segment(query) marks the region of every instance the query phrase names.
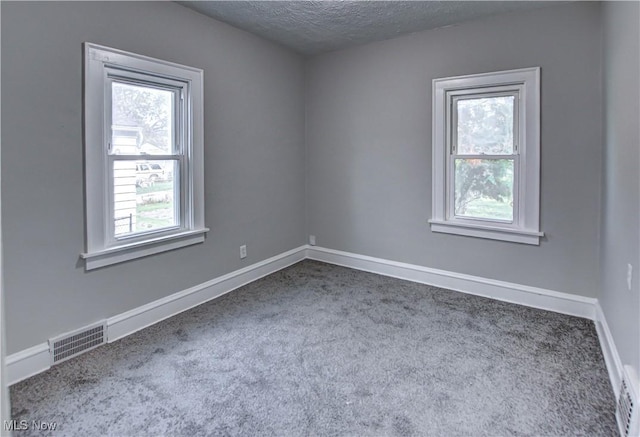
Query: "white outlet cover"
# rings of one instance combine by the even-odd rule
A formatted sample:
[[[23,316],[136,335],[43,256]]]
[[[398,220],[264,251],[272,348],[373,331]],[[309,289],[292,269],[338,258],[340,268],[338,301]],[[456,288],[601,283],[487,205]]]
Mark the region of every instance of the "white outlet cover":
[[[310,245],[314,245],[315,247],[316,243],[316,236],[314,235],[309,235],[309,243]]]
[[[632,287],[633,270],[633,266],[630,264],[628,264],[627,271],[627,282],[628,290],[630,291]]]

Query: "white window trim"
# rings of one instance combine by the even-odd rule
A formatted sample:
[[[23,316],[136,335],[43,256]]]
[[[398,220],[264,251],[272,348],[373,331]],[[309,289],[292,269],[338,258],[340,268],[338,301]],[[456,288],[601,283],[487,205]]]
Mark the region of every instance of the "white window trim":
[[[84,142],[86,239],[86,251],[80,254],[86,264],[86,271],[186,246],[203,242],[207,231],[204,221],[204,153],[203,70],[85,42],[84,47],[84,123],[85,137]],[[184,207],[182,213],[184,217],[180,228],[174,228],[114,241],[110,238],[107,229],[110,212],[107,164],[108,160],[107,151],[110,134],[105,127],[107,118],[105,100],[105,83],[108,69],[121,69],[133,74],[154,75],[164,80],[175,80],[183,83],[188,90],[185,94],[187,115],[187,142],[183,145],[188,162],[188,174],[181,178]]]
[[[432,232],[438,232],[537,245],[544,234],[539,227],[540,189],[540,67],[444,78],[434,79],[432,86],[432,109],[433,113],[432,132],[432,217],[429,221]],[[518,136],[519,163],[515,164],[519,166],[518,197],[519,202],[513,223],[502,223],[498,221],[468,218],[463,219],[450,217],[447,178],[451,176],[448,166],[447,115],[450,95],[476,92],[511,86],[520,88],[520,96],[518,109],[520,121]]]

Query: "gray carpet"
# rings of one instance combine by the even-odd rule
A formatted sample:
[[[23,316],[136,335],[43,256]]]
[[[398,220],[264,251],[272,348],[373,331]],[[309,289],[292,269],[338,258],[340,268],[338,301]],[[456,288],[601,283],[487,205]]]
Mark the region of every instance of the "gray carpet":
[[[11,388],[13,416],[18,420],[58,422],[54,435],[93,436],[163,435],[384,436],[485,436],[532,435],[555,436],[616,436],[613,395],[592,321],[538,310],[311,261],[304,261],[143,331],[59,365]]]

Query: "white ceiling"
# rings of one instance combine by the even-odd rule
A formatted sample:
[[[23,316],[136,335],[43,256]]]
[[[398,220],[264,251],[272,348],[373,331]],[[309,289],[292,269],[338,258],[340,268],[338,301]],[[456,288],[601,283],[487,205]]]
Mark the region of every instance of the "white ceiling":
[[[550,6],[563,2],[546,1],[325,1],[178,1],[183,5],[213,18],[290,48],[303,55],[313,55],[369,42],[387,39],[403,34],[446,26],[461,22],[513,11]]]

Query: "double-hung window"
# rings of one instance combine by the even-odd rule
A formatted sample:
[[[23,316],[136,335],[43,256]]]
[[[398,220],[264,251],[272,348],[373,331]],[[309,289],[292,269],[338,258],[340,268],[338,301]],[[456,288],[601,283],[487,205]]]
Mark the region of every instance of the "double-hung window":
[[[431,227],[432,231],[532,244],[538,244],[542,233],[539,229],[539,175],[540,171],[539,120],[539,67],[433,80],[433,197]]]
[[[88,270],[164,251],[202,242],[207,230],[204,225],[203,156],[203,74],[201,70],[92,44],[85,43],[84,94],[86,238],[86,252],[82,254]]]

